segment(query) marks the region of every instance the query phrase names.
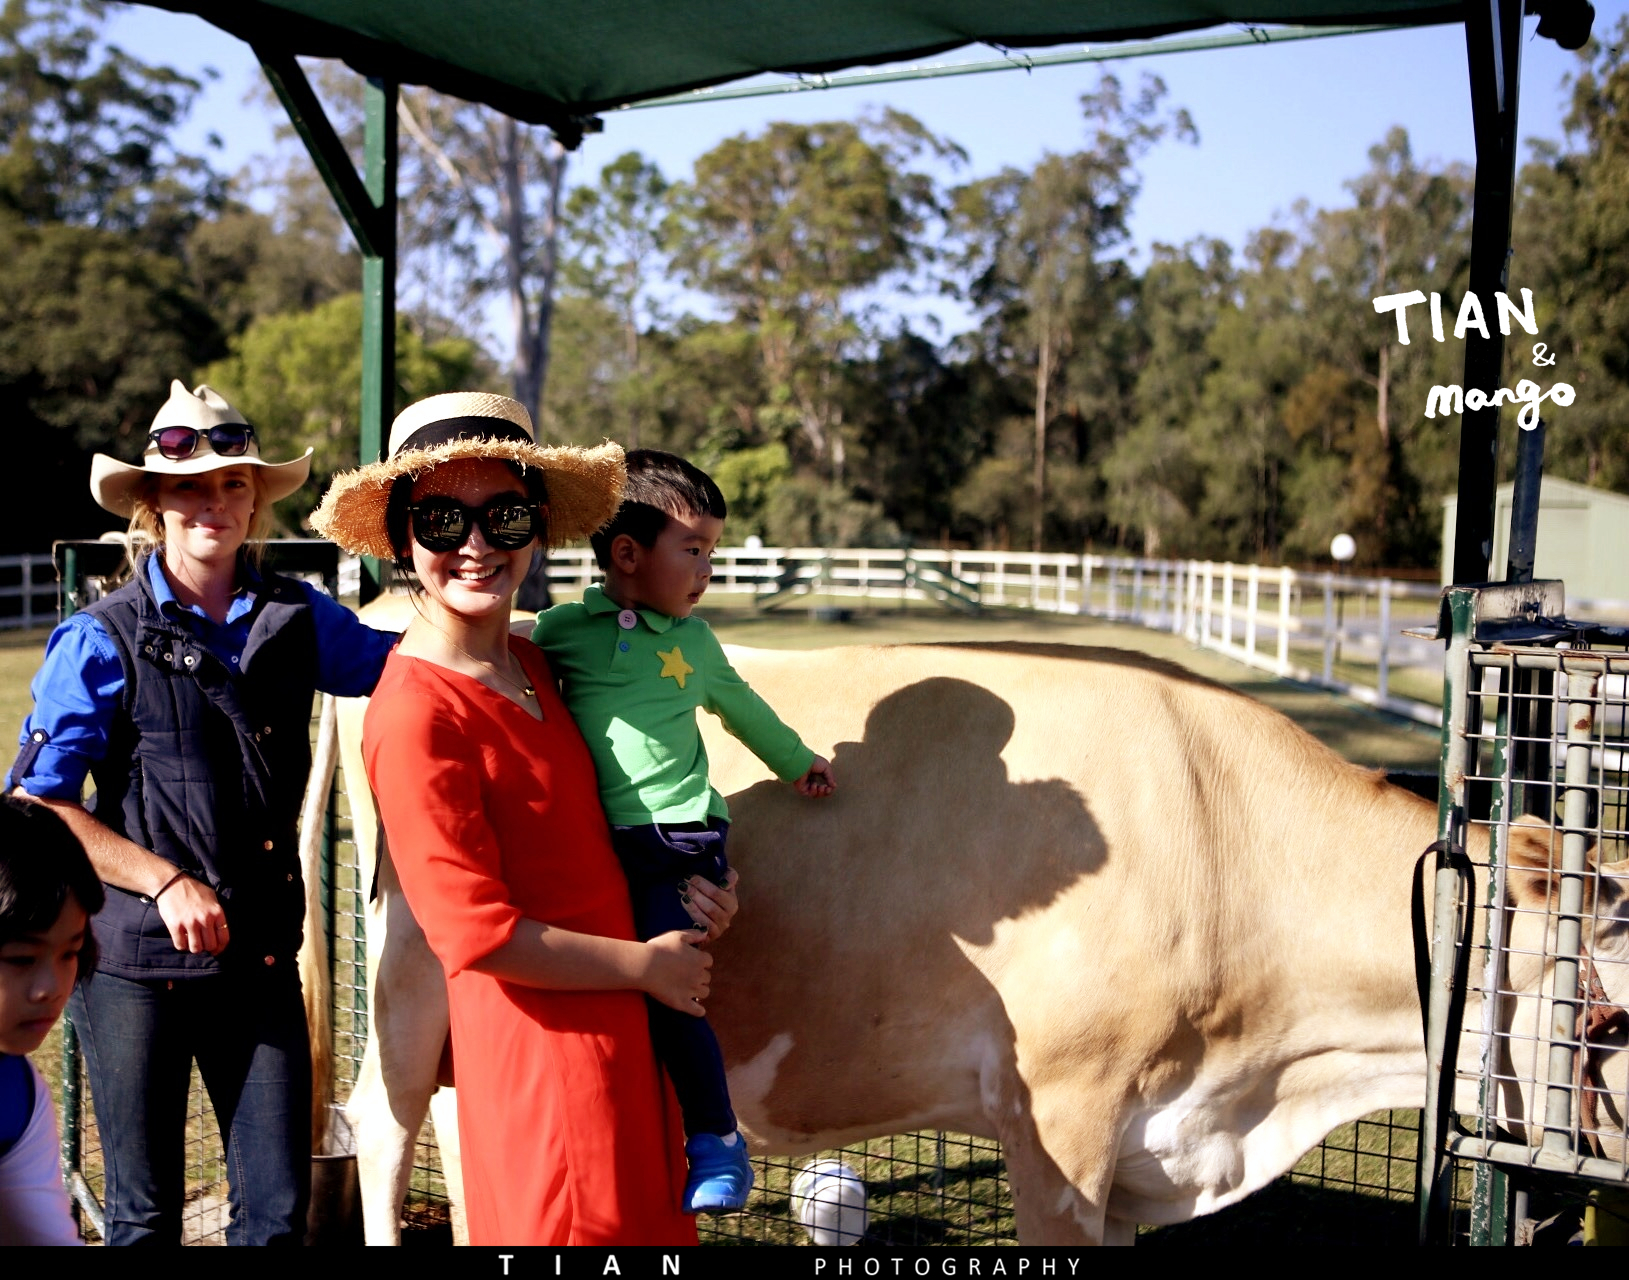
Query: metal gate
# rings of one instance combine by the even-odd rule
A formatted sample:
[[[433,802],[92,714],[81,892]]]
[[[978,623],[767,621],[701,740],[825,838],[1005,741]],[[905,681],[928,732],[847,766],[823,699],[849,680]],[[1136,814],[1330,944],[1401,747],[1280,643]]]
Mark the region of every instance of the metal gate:
[[[1629,1016],[1616,1002],[1629,996],[1629,865],[1623,865],[1629,821],[1629,740],[1626,736],[1627,628],[1566,620],[1561,582],[1531,582],[1447,589],[1439,632],[1448,640],[1441,841],[1437,864],[1428,1032],[1429,1076],[1421,1212],[1423,1238],[1489,1244],[1528,1240],[1553,1215],[1571,1215],[1591,1239],[1612,1238],[1629,1176],[1623,1141]],[[1450,1207],[1451,1188],[1469,1175],[1470,1203],[1457,1215]]]

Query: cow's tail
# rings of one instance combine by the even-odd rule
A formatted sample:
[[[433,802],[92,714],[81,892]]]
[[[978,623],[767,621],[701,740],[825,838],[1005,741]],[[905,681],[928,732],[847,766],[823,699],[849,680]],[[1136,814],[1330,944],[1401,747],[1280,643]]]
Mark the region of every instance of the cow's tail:
[[[298,963],[311,1042],[312,1080],[312,1149],[315,1154],[325,1150],[333,1082],[331,980],[327,915],[323,908],[324,836],[332,785],[338,754],[337,709],[333,695],[323,694],[317,736],[300,822],[300,862],[306,893],[304,937]]]

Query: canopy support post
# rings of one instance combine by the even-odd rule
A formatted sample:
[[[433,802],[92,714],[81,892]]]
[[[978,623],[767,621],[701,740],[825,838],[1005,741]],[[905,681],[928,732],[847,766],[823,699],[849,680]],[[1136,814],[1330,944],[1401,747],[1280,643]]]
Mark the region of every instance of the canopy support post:
[[[355,238],[363,256],[362,385],[361,389],[360,460],[367,463],[383,457],[384,425],[393,416],[395,385],[395,286],[397,259],[398,86],[395,81],[369,77],[364,87],[366,122],[364,176],[360,176],[293,54],[256,45],[257,58]],[[380,593],[382,568],[376,557],[363,557],[360,596],[364,604]]]
[[[1508,290],[1511,214],[1517,152],[1517,118],[1523,0],[1472,0],[1466,6],[1466,29],[1476,157],[1469,289],[1488,307],[1495,292]],[[1499,408],[1491,404],[1475,411],[1467,405],[1462,413],[1457,507],[1452,582],[1458,584],[1484,583],[1490,580],[1494,533]],[[1495,330],[1485,339],[1474,331],[1467,333],[1463,385],[1467,394],[1475,387],[1490,398],[1502,383],[1504,338]]]

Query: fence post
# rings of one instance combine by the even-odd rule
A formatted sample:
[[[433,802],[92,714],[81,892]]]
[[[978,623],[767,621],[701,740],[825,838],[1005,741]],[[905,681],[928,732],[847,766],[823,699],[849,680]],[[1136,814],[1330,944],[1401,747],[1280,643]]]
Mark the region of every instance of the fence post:
[[[1335,641],[1335,622],[1333,576],[1329,571],[1322,575],[1324,610],[1323,633],[1323,661],[1322,676],[1325,686],[1331,683],[1333,676],[1333,660]]]
[[[1200,626],[1197,642],[1202,647],[1210,647],[1210,642],[1213,618],[1213,596],[1214,564],[1207,560],[1202,567],[1202,592]]]
[[[1289,641],[1291,626],[1291,604],[1295,572],[1287,566],[1283,566],[1280,571],[1279,610],[1279,624],[1277,654],[1277,671],[1280,676],[1287,675],[1290,669],[1289,658]]]
[[[1391,583],[1389,579],[1382,579],[1379,584],[1379,649],[1377,679],[1377,691],[1382,702],[1388,697],[1389,673],[1390,615]]]
[[[1091,599],[1093,564],[1093,556],[1089,553],[1082,553],[1080,558],[1081,568],[1081,598],[1079,612],[1083,615],[1090,616],[1092,612]]]
[[[1259,602],[1259,566],[1253,563],[1247,567],[1247,612],[1245,622],[1245,646],[1248,657],[1252,659],[1256,656],[1257,622],[1257,613]]]
[[[1106,562],[1108,570],[1107,587],[1107,602],[1106,615],[1111,621],[1117,618],[1117,607],[1116,602],[1118,566],[1114,559],[1110,558]]]
[[[1233,646],[1233,627],[1234,565],[1230,562],[1223,562],[1222,597],[1223,620],[1222,629],[1222,644],[1224,648]]]

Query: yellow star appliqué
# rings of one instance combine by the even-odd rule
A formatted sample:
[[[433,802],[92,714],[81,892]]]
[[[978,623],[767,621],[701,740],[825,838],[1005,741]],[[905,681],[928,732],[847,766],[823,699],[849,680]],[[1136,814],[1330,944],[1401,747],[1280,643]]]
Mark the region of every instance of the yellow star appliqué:
[[[676,646],[668,652],[657,651],[657,656],[662,659],[662,668],[660,678],[673,677],[676,681],[679,689],[684,690],[687,676],[695,671],[685,660],[680,647]]]

